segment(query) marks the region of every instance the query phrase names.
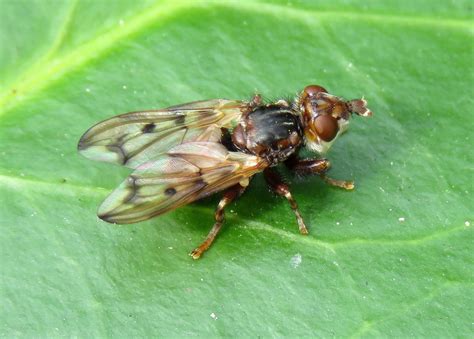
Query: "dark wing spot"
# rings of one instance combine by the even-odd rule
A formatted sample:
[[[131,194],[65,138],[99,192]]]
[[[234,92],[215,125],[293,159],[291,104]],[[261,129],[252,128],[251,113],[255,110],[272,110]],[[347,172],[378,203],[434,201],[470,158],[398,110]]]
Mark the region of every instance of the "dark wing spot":
[[[143,127],[142,132],[145,133],[152,133],[154,130],[156,126],[154,123],[150,123],[148,124],[147,124]]]
[[[129,158],[126,154],[121,145],[107,145],[106,148],[110,151],[116,153],[120,156],[122,164],[125,165],[129,159]]]
[[[199,187],[203,187],[207,185],[207,184],[204,179],[200,178],[198,180],[197,178],[195,185]],[[200,174],[201,176],[201,171]]]
[[[176,194],[176,189],[172,188],[168,188],[164,191],[165,195],[170,196],[172,196]]]
[[[177,125],[183,125],[185,122],[185,116],[184,114],[180,114],[176,116],[175,123]]]

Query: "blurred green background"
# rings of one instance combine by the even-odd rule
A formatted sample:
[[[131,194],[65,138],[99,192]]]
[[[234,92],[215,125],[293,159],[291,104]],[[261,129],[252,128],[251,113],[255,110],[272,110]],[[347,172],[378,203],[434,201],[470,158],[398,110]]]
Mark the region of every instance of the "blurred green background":
[[[473,1],[245,1],[196,2],[168,1],[0,1],[0,114],[1,336],[78,336],[82,337],[179,336],[472,337],[473,301],[473,160],[472,143],[473,111]],[[267,100],[291,95],[314,82],[345,98],[365,96],[374,114],[373,119],[354,118],[349,132],[338,141],[329,154],[333,177],[356,180],[356,191],[347,192],[326,186],[317,178],[298,180],[287,175],[311,233],[307,238],[299,235],[293,213],[285,200],[272,196],[259,175],[245,195],[228,209],[226,226],[209,252],[197,262],[186,254],[204,238],[213,223],[213,211],[219,199],[217,195],[140,224],[120,226],[103,223],[96,216],[96,209],[105,196],[124,179],[130,170],[84,159],[75,152],[78,139],[89,126],[115,114],[209,98],[248,99],[258,90]]]

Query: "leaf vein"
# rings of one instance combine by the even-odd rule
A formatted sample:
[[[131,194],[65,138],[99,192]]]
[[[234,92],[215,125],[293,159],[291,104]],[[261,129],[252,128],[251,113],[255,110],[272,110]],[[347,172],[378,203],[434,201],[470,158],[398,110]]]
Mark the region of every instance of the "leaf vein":
[[[176,2],[161,2],[152,6],[132,17],[126,26],[119,30],[111,29],[104,33],[99,32],[97,36],[88,42],[81,45],[64,56],[57,58],[51,58],[62,42],[68,30],[70,21],[74,13],[75,5],[71,7],[58,37],[49,52],[35,66],[18,77],[19,81],[10,86],[0,98],[0,116],[25,99],[28,95],[45,87],[80,66],[102,55],[112,48],[119,41],[142,30],[155,22],[157,18],[169,18],[174,14],[184,9],[188,10],[198,8],[204,4],[197,5],[192,2],[178,1]],[[357,13],[348,11],[319,11],[285,7],[281,5],[246,2],[227,2],[225,3],[211,3],[206,5],[228,8],[238,11],[244,10],[266,14],[273,14],[278,17],[289,17],[313,25],[315,19],[346,22],[347,20],[370,21],[402,25],[438,26],[466,31],[472,35],[472,25],[470,21],[459,19],[444,19],[424,17],[404,16],[397,16],[382,14]]]
[[[449,228],[445,230],[438,230],[421,237],[410,239],[361,239],[357,238],[333,241],[329,240],[321,240],[317,238],[309,236],[303,236],[297,233],[292,233],[255,220],[246,219],[239,217],[239,219],[244,220],[245,226],[240,227],[247,230],[254,229],[270,233],[295,242],[301,242],[321,247],[335,254],[337,249],[346,247],[355,246],[417,246],[447,237],[457,232],[470,230],[470,228],[463,225]],[[3,184],[16,187],[21,186],[38,186],[44,193],[44,189],[53,189],[59,193],[65,193],[57,190],[62,187],[68,192],[75,191],[81,194],[103,194],[109,192],[111,189],[82,185],[65,182],[51,182],[38,180],[33,178],[14,176],[7,174],[0,174],[0,184]]]
[[[370,330],[374,329],[378,325],[391,319],[409,312],[414,309],[423,304],[429,302],[434,299],[448,289],[454,285],[452,282],[447,282],[433,289],[425,296],[411,303],[406,304],[404,307],[376,320],[372,321],[365,321],[359,329],[355,331],[351,338],[356,338],[365,337]],[[381,333],[376,333],[379,335]],[[456,286],[459,284],[455,284]]]

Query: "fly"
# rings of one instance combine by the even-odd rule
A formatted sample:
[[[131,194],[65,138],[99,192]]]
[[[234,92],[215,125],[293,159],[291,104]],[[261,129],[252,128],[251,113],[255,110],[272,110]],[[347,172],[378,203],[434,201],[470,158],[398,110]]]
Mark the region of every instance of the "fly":
[[[303,175],[318,175],[328,184],[350,190],[354,188],[353,182],[333,179],[325,175],[330,166],[329,160],[320,157],[325,154],[336,139],[346,128],[353,113],[365,117],[373,115],[364,99],[346,100],[328,93],[322,86],[309,85],[291,102],[280,100],[270,103],[264,103],[258,94],[250,101],[218,99],[192,102],[159,110],[132,112],[116,116],[101,122],[89,129],[80,139],[77,150],[84,156],[94,160],[110,162],[132,168],[133,172],[99,207],[98,216],[107,222],[125,224],[146,220],[220,191],[224,191],[215,213],[215,223],[204,241],[189,254],[196,260],[210,247],[223,225],[225,207],[243,194],[253,176],[261,171],[269,186],[275,193],[287,199],[295,215],[301,234],[308,234],[308,230],[287,184],[283,182],[275,167],[282,163],[295,173]],[[297,155],[304,146],[320,156],[309,159],[302,159]]]

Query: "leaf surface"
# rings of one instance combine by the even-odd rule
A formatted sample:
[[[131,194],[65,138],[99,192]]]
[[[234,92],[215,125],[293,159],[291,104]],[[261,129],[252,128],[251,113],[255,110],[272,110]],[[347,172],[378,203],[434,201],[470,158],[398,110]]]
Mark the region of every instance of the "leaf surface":
[[[320,5],[312,2],[162,2],[121,0],[112,2],[90,1],[1,1],[0,8],[0,212],[2,321],[0,331],[3,336],[245,336],[462,337],[472,336],[473,286],[473,208],[472,136],[473,114],[472,11],[470,1],[337,1]],[[291,96],[309,83],[321,84],[335,94],[350,98],[365,96],[374,114],[373,120],[354,118],[349,132],[330,151],[333,177],[356,180],[356,191],[347,192],[328,187],[316,178],[292,179],[293,194],[310,229],[310,236],[301,236],[287,202],[271,195],[258,175],[245,195],[228,209],[226,225],[212,249],[199,261],[191,260],[186,253],[200,243],[212,225],[217,195],[146,222],[124,226],[107,224],[95,217],[98,205],[130,172],[124,168],[90,161],[77,155],[76,144],[83,132],[94,123],[122,112],[162,107],[207,98],[249,99],[257,90],[267,99]]]

